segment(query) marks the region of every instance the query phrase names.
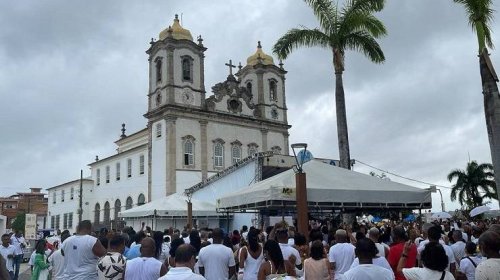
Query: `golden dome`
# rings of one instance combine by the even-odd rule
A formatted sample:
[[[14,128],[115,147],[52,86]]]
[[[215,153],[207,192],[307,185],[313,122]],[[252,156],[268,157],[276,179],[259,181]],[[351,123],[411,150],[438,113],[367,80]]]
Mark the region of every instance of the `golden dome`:
[[[172,26],[170,26],[162,31],[160,32],[159,37],[160,40],[163,40],[168,37],[169,33],[169,30],[171,30],[172,36],[173,38],[178,40],[183,39],[194,41],[191,34],[189,30],[185,29],[181,26],[179,22],[178,16],[176,13],[174,21]]]
[[[259,63],[261,63],[265,65],[274,65],[274,62],[272,57],[264,53],[262,50],[261,42],[259,40],[258,42],[257,50],[254,54],[247,58],[247,65],[255,65]]]

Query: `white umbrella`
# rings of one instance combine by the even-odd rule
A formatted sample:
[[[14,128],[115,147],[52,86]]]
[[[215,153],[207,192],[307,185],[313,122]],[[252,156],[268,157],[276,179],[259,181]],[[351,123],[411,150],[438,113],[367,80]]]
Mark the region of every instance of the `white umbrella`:
[[[433,219],[449,219],[453,217],[448,213],[446,212],[436,212],[438,213],[434,213],[431,217]]]
[[[473,217],[479,215],[488,211],[492,209],[491,208],[487,206],[483,205],[484,206],[479,206],[475,208],[470,211],[470,216]]]

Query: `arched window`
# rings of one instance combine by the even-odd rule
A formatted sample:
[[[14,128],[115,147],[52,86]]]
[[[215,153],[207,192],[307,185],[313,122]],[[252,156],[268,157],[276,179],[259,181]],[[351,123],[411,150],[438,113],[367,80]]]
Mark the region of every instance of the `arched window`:
[[[269,86],[270,100],[273,101],[277,101],[277,84],[275,80],[271,79],[270,81],[269,79]]]
[[[223,168],[224,166],[224,147],[223,145],[224,143],[225,142],[220,139],[218,139],[214,141],[214,168]]]
[[[271,148],[271,151],[275,154],[281,154],[281,149],[282,151],[281,147],[277,146],[275,146]]]
[[[118,215],[121,210],[121,202],[118,198],[115,202],[114,209],[114,219],[116,220],[118,219]]]
[[[247,82],[246,85],[247,92],[250,94],[252,94],[252,84],[251,82]]]
[[[137,205],[140,205],[138,206],[145,204],[145,196],[141,193],[138,197],[138,201]]]
[[[126,204],[125,209],[127,210],[132,208],[133,206],[133,201],[131,197],[127,197],[126,202]]]
[[[161,82],[162,78],[162,61],[160,57],[156,59],[156,65],[155,63],[156,73],[156,80],[157,82]]]
[[[194,144],[195,138],[190,135],[185,136],[181,139],[184,141],[183,146],[184,159],[183,163],[185,167],[186,166],[190,167],[194,166]]]
[[[94,213],[95,211],[94,216],[94,224],[97,225],[100,223],[100,204],[98,203],[96,203]]]
[[[105,225],[106,223],[106,225],[110,223],[110,206],[109,202],[106,202],[104,206],[104,216],[103,221]]]
[[[254,143],[252,143],[248,145],[248,156],[252,156],[258,152],[258,145]]]
[[[193,59],[191,57],[187,56],[183,56],[182,59],[182,80],[185,81],[192,81],[192,63]]]
[[[242,144],[237,140],[233,142],[231,142],[231,161],[233,165],[240,161],[242,156],[241,148]]]

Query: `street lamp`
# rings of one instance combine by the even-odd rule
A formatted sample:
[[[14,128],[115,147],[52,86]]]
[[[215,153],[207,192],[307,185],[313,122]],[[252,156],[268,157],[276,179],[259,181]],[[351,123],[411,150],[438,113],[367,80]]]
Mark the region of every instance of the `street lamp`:
[[[441,206],[442,212],[445,212],[445,208],[443,200],[443,198],[441,190],[434,185],[431,185],[429,189],[430,189],[431,192],[436,193],[434,192],[439,191],[441,202]]]
[[[297,218],[297,222],[298,232],[302,234],[307,237],[308,235],[308,214],[307,197],[306,178],[306,174],[303,170],[303,165],[304,161],[303,158],[306,152],[307,148],[307,143],[296,143],[291,145],[292,150],[297,164],[294,169],[295,173],[296,189],[296,196]],[[303,149],[302,154],[301,152],[302,157],[300,160],[298,159],[296,149],[299,150]]]

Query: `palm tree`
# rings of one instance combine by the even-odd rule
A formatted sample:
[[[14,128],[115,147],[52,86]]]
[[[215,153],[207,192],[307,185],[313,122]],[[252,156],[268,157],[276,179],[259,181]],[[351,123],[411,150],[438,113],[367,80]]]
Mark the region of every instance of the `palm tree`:
[[[455,169],[448,174],[447,179],[451,182],[456,178],[456,182],[452,187],[450,198],[453,202],[458,198],[459,203],[466,206],[470,209],[482,205],[485,198],[494,199],[497,197],[493,172],[493,166],[488,163],[483,163],[479,165],[476,161],[472,161],[467,164],[466,170]]]
[[[491,36],[491,23],[493,20],[492,0],[452,0],[456,3],[463,5],[468,16],[469,23],[476,33],[479,47],[479,61],[482,84],[485,112],[485,116],[490,148],[494,170],[496,174],[500,174],[500,97],[497,84],[498,78],[489,57],[487,46],[490,48],[494,48]],[[497,193],[500,194],[500,175],[495,180],[497,188]]]
[[[329,49],[332,52],[336,83],[335,93],[339,154],[341,167],[350,169],[350,154],[346,114],[344,90],[342,78],[346,50],[353,50],[361,52],[373,62],[380,63],[386,61],[383,52],[376,39],[387,34],[384,24],[372,14],[383,9],[385,0],[347,0],[345,4],[341,9],[335,4],[328,0],[304,0],[312,9],[320,24],[320,28],[309,29],[304,27],[291,29],[279,39],[273,47],[273,52],[281,59],[286,59],[294,49],[304,46],[308,47],[317,46]]]

